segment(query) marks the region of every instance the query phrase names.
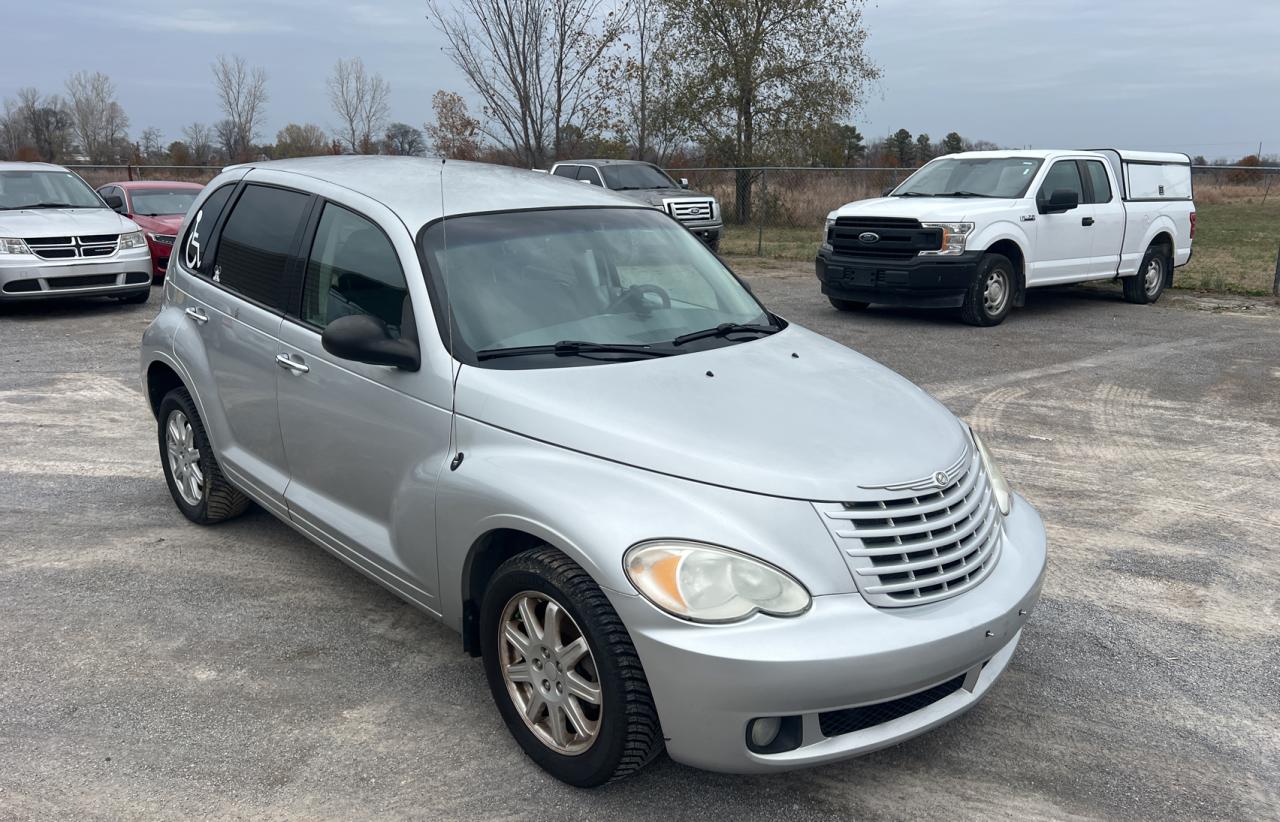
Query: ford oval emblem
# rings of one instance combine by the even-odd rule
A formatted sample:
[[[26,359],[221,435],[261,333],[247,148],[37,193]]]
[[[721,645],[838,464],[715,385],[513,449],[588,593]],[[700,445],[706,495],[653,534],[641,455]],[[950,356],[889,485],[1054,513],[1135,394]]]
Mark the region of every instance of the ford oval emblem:
[[[859,241],[863,243],[869,244],[877,242],[881,239],[879,234],[872,232],[863,232],[858,237]]]

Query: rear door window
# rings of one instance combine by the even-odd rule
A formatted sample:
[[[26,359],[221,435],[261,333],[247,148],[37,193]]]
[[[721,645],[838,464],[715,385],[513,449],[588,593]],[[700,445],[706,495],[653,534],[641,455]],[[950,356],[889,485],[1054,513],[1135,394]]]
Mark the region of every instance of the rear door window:
[[[327,203],[321,215],[311,249],[304,282],[301,319],[321,329],[340,317],[356,314],[371,315],[385,322],[392,336],[398,337],[407,291],[403,270],[389,238],[370,220],[333,203]]]
[[[1086,174],[1090,182],[1092,191],[1092,197],[1088,202],[1095,203],[1109,203],[1112,199],[1112,192],[1106,169],[1101,161],[1088,160],[1084,162]]]
[[[188,270],[209,277],[213,275],[213,251],[214,227],[236,187],[237,183],[228,183],[215,190],[200,206],[189,224],[181,245],[182,261]]]
[[[223,287],[274,310],[285,311],[293,301],[288,269],[311,199],[310,195],[286,189],[248,184],[235,204],[220,234],[211,278]]]
[[[1037,200],[1042,203],[1046,203],[1054,192],[1062,190],[1074,191],[1077,195],[1079,204],[1086,202],[1081,178],[1077,163],[1073,160],[1065,160],[1054,163],[1048,171],[1037,196]]]

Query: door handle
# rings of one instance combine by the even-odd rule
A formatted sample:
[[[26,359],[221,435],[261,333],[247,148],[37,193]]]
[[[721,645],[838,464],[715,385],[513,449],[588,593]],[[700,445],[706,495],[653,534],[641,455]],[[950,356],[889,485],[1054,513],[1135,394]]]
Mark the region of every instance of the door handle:
[[[199,324],[204,324],[208,322],[209,318],[201,308],[189,307],[184,310],[186,316]]]
[[[309,372],[309,366],[299,360],[293,359],[292,355],[286,353],[277,354],[275,360],[279,366],[290,370],[296,373],[305,373]]]
[[[1094,225],[1094,218],[1090,217],[1084,217],[1081,222],[1083,226],[1088,227]]]

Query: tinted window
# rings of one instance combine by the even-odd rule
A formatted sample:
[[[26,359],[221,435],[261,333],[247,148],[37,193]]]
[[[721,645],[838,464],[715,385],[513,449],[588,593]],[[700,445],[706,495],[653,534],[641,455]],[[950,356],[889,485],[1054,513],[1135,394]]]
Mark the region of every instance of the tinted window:
[[[570,179],[576,179],[578,167],[573,165],[558,165],[553,173],[557,176],[564,177]]]
[[[1037,200],[1041,202],[1047,202],[1053,192],[1064,190],[1077,192],[1078,202],[1082,203],[1086,202],[1080,175],[1076,161],[1072,160],[1056,162],[1048,171],[1037,196]]]
[[[248,298],[278,310],[284,310],[289,303],[286,270],[294,240],[308,204],[309,196],[298,192],[249,184],[235,204],[220,235],[213,275],[215,281]]]
[[[1085,161],[1086,172],[1092,185],[1093,197],[1090,202],[1097,203],[1105,203],[1110,202],[1112,198],[1111,189],[1107,174],[1101,161]]]
[[[322,328],[339,317],[355,314],[370,314],[386,323],[393,336],[399,336],[402,312],[407,292],[404,275],[393,247],[387,236],[370,221],[339,206],[327,203],[320,219],[312,246],[304,285],[302,320]]]
[[[602,185],[599,175],[593,167],[585,166],[580,166],[578,171],[577,178],[580,181],[587,181],[593,185],[600,186]]]
[[[212,276],[213,266],[213,256],[210,242],[214,227],[229,198],[235,190],[236,183],[229,183],[217,189],[203,202],[190,223],[182,245],[182,260],[189,270],[208,276]]]

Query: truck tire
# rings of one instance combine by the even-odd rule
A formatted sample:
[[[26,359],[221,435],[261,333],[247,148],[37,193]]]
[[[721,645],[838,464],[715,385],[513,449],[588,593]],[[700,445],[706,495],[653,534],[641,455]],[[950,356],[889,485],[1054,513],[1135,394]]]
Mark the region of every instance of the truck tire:
[[[210,525],[237,516],[247,510],[250,500],[227,481],[219,466],[198,413],[188,392],[182,387],[169,391],[161,402],[158,415],[158,439],[163,472],[173,500],[182,513],[192,522],[202,525]]]
[[[1136,275],[1122,278],[1123,296],[1126,302],[1137,304],[1146,304],[1155,303],[1163,293],[1172,268],[1172,260],[1168,247],[1162,244],[1154,244],[1147,249]]]
[[[1013,264],[1006,256],[992,253],[984,255],[978,263],[974,276],[965,294],[961,310],[961,319],[967,324],[977,326],[993,326],[1002,322],[1012,308],[1017,280]]]
[[[869,306],[868,302],[841,299],[833,297],[829,297],[829,301],[832,306],[838,310],[844,312],[853,312],[865,310]]]
[[[486,589],[481,606],[481,647],[486,676],[502,719],[525,753],[546,772],[576,787],[594,787],[626,776],[650,762],[663,749],[663,736],[649,686],[630,635],[599,586],[581,567],[552,547],[544,545],[513,556],[498,568]]]

